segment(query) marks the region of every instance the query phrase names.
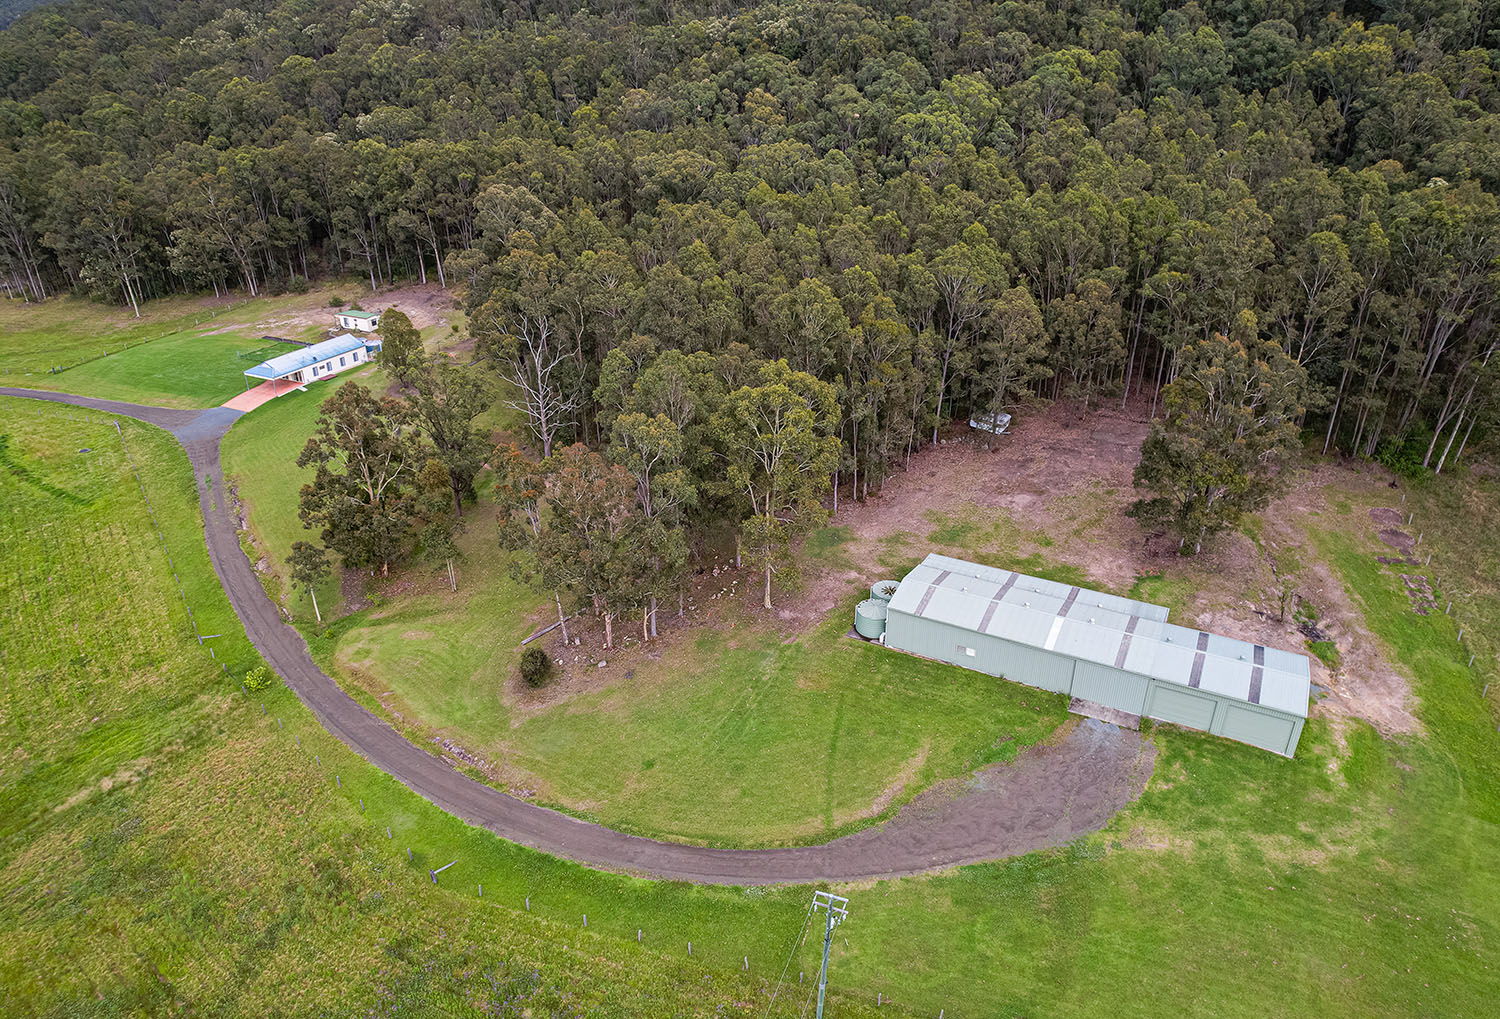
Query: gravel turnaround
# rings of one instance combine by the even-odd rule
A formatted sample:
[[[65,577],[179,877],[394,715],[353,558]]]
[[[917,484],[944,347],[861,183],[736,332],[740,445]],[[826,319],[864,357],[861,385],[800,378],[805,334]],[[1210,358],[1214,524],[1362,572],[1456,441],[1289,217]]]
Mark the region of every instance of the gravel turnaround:
[[[1137,733],[1088,718],[1067,727],[1058,740],[1023,752],[1014,762],[989,766],[969,777],[942,783],[918,796],[885,823],[816,846],[755,850],[728,850],[662,842],[625,834],[529,803],[474,780],[414,744],[354,700],[315,665],[300,634],[286,623],[263,589],[241,549],[225,491],[219,453],[220,440],[241,412],[223,407],[202,411],[156,408],[57,393],[0,387],[0,395],[64,403],[137,419],[167,429],[183,444],[195,471],[209,554],[226,594],[259,652],[330,732],[370,762],[445,811],[511,841],[604,870],[699,883],[742,885],[855,881],[914,874],[1017,855],[1063,843],[1100,828],[1143,789],[1154,765],[1155,747]]]

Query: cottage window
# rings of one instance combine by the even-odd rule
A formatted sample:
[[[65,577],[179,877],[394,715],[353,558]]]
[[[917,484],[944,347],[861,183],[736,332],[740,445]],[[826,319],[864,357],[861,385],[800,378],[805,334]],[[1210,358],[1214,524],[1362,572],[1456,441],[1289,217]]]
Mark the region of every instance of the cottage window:
[[[346,358],[342,356],[339,359],[340,368],[346,366]]]

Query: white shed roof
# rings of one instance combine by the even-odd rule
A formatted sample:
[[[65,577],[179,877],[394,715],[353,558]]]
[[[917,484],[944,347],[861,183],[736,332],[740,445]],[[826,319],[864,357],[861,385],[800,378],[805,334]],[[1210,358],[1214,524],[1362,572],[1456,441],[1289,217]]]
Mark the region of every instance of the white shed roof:
[[[1310,664],[1307,656],[1171,624],[1165,607],[932,554],[903,579],[890,603],[890,611],[941,622],[1034,647],[1305,717],[1310,693]]]
[[[246,370],[244,374],[263,379],[277,379],[303,369],[330,358],[362,348],[374,348],[379,346],[378,342],[356,337],[347,332],[334,338],[274,357],[252,368]]]

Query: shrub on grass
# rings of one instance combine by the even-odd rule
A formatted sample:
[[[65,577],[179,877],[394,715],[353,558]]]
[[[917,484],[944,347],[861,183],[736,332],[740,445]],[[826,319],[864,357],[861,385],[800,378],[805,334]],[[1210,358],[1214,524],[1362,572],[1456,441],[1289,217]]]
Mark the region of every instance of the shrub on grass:
[[[267,667],[262,665],[251,670],[245,677],[245,688],[252,692],[258,692],[267,689],[272,686],[276,678],[275,674]]]
[[[343,307],[347,301],[341,296],[335,295],[329,298],[328,303],[330,307],[339,308]]]
[[[545,651],[538,647],[533,646],[525,649],[522,653],[520,661],[520,669],[523,680],[530,686],[534,688],[542,687],[550,673],[551,663]]]
[[[1321,641],[1308,641],[1307,646],[1310,651],[1331,670],[1337,670],[1341,663],[1341,655],[1335,643],[1331,641],[1325,640]]]

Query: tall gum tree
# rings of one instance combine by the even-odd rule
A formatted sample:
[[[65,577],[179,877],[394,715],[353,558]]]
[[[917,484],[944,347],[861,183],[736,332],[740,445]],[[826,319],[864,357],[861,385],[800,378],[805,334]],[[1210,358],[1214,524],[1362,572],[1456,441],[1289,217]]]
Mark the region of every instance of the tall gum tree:
[[[380,568],[383,575],[410,551],[421,508],[416,489],[417,477],[429,456],[409,406],[391,397],[378,398],[356,382],[346,382],[323,404],[315,430],[296,460],[298,468],[315,467],[314,479],[300,489],[300,516],[305,527],[321,526],[322,543],[340,556],[346,566],[354,568]]]
[[[837,466],[840,442],[835,433],[841,416],[833,385],[792,369],[783,359],[762,365],[755,383],[735,390],[728,395],[716,429],[729,483],[744,495],[749,512],[742,526],[742,547],[753,565],[764,574],[763,606],[770,610],[773,575],[782,574],[788,581],[795,578],[795,562],[790,553],[791,538],[823,520],[822,497],[829,491],[831,475]]]

